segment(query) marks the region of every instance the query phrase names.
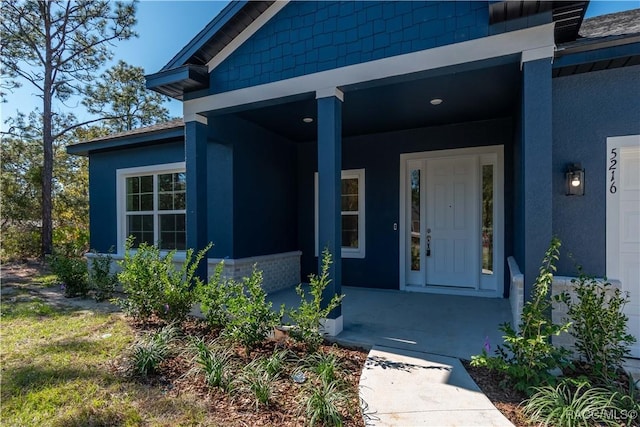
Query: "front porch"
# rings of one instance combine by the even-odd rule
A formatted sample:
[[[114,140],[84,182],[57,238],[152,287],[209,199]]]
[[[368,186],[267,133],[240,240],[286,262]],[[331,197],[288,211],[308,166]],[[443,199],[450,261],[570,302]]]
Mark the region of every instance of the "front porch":
[[[346,295],[342,304],[344,330],[334,338],[340,344],[368,347],[376,345],[455,357],[469,360],[472,355],[480,354],[487,336],[493,350],[497,344],[502,343],[502,334],[498,329],[499,324],[512,320],[511,310],[508,299],[483,298],[352,287],[342,287],[342,293]],[[294,288],[288,288],[268,295],[275,308],[283,304],[288,308],[296,305],[299,300]]]

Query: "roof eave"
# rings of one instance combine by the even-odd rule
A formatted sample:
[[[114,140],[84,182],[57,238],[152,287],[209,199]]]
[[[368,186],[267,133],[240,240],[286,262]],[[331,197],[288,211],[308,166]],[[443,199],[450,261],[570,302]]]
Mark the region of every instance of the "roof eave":
[[[209,79],[207,67],[203,65],[184,65],[173,69],[163,70],[157,73],[145,76],[146,80],[146,87],[150,89],[178,100],[182,100],[185,92],[206,89],[209,87]]]
[[[184,125],[173,128],[160,130],[153,132],[149,132],[136,135],[132,135],[94,141],[84,142],[70,145],[66,147],[67,153],[73,155],[88,156],[90,152],[141,145],[152,143],[160,143],[184,138]]]
[[[167,63],[160,71],[171,70],[188,62],[191,57],[215,34],[247,4],[249,0],[234,0],[229,3],[217,16]]]

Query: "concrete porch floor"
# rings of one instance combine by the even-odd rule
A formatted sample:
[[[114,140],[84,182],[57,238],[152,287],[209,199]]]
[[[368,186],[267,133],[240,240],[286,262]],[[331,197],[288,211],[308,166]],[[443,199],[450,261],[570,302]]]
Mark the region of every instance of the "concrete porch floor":
[[[446,295],[350,287],[343,287],[341,292],[345,295],[342,308],[344,320],[344,329],[334,340],[344,344],[370,348],[375,345],[454,357],[469,360],[472,355],[480,354],[487,336],[493,352],[496,345],[502,343],[502,334],[498,329],[499,324],[511,320],[511,311],[508,299],[502,299]],[[288,288],[268,295],[275,308],[284,303],[287,308],[293,307],[299,300],[294,288]]]

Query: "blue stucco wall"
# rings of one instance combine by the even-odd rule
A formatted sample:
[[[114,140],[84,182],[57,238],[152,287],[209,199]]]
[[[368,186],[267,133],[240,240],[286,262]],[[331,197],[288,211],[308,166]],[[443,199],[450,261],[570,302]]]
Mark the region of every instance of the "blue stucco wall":
[[[289,140],[235,116],[210,118],[209,181],[209,235],[215,245],[211,256],[239,258],[284,252],[297,250],[297,218],[296,153],[295,146]]]
[[[488,3],[483,1],[415,2],[409,1],[387,2],[367,1],[343,2],[292,1],[210,74],[210,93],[218,93],[387,57],[436,47],[482,37],[489,35]]]
[[[576,275],[576,264],[583,266],[585,273],[603,277],[606,272],[606,209],[605,198],[607,170],[606,137],[640,134],[640,66],[635,66],[556,78],[553,82],[553,231],[563,242],[562,253],[557,272],[564,275]],[[568,163],[581,163],[585,170],[585,195],[581,197],[569,197],[565,195],[564,169]]]
[[[153,147],[143,147],[91,153],[89,157],[90,237],[90,247],[100,252],[107,252],[112,247],[117,247],[117,209],[115,201],[116,189],[116,169],[146,166],[157,164],[180,162],[184,161],[184,145],[182,141],[154,145]]]
[[[366,168],[365,199],[366,223],[366,259],[344,258],[342,265],[342,284],[346,286],[359,286],[394,289],[399,289],[399,231],[393,230],[393,223],[399,223],[400,153],[492,145],[511,145],[513,131],[511,119],[495,120],[409,130],[347,138],[343,140],[342,169]],[[303,253],[301,271],[304,280],[310,273],[317,271],[317,259],[314,254],[314,174],[317,170],[317,145],[313,143],[300,143],[298,147],[298,236],[299,246]],[[506,181],[505,186],[509,188],[510,182]]]

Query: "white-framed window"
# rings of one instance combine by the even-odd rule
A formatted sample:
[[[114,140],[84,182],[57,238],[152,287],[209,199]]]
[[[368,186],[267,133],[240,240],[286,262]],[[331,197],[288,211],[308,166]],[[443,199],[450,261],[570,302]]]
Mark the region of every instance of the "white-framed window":
[[[157,245],[162,250],[186,250],[186,178],[184,162],[123,169],[118,169],[116,174],[117,178],[118,248],[123,248],[127,237],[132,235],[135,239],[133,245],[134,249],[144,242]]]
[[[341,207],[342,243],[341,256],[344,258],[365,258],[365,169],[354,169],[341,171]],[[319,204],[318,195],[318,175],[316,171],[315,176],[315,254],[317,257],[320,251],[318,239],[318,208]]]

